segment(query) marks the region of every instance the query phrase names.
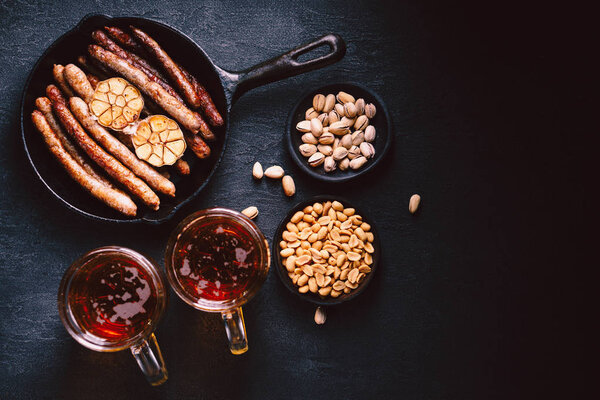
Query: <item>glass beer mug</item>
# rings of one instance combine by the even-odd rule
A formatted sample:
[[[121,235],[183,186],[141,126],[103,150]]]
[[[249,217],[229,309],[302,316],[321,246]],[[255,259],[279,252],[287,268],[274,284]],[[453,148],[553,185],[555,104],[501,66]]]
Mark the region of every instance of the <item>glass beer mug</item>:
[[[241,213],[223,208],[213,208],[199,211],[185,218],[177,227],[171,235],[167,245],[165,260],[168,281],[179,297],[194,308],[204,311],[221,313],[229,341],[230,350],[234,354],[243,354],[248,348],[245,326],[241,306],[251,299],[258,291],[266,279],[270,264],[269,246],[264,236],[253,222]]]
[[[133,250],[116,246],[107,246],[90,251],[72,264],[65,273],[61,282],[58,295],[58,304],[60,317],[67,331],[77,342],[90,349],[103,352],[113,352],[129,348],[140,367],[151,385],[159,385],[167,380],[168,376],[162,355],[153,332],[165,309],[167,296],[163,279],[156,265],[150,260]]]

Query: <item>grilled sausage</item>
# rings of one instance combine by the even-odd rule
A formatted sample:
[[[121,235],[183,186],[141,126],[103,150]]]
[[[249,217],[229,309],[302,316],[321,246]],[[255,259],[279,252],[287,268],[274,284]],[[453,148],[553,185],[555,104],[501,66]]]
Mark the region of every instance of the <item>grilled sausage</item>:
[[[43,114],[39,110],[32,111],[32,120],[37,130],[41,133],[46,144],[49,149],[54,156],[71,177],[95,197],[114,209],[128,216],[136,216],[137,207],[134,202],[125,194],[108,187],[101,182],[95,177],[91,175],[67,152],[59,139],[48,123]]]
[[[64,66],[59,64],[55,64],[53,68],[53,76],[55,81],[65,95],[65,96],[70,97],[75,96],[72,90],[69,86],[65,79],[64,74]]]
[[[198,158],[203,159],[210,157],[210,148],[198,135],[194,135],[190,133],[183,129],[184,136],[187,144]]]
[[[88,79],[85,74],[80,68],[73,64],[69,64],[64,68],[64,72],[63,74],[67,82],[72,89],[76,92],[78,96],[82,97],[86,102],[90,102],[93,98],[94,90]]]
[[[52,105],[49,99],[45,97],[41,97],[36,99],[35,105],[45,118],[48,124],[65,149],[69,154],[87,173],[107,186],[107,187],[115,189],[111,182],[98,173],[73,144],[66,135],[59,123],[52,112]]]
[[[150,187],[160,192],[175,197],[175,187],[173,183],[161,175],[149,165],[140,159],[127,148],[123,143],[113,136],[93,118],[86,103],[80,98],[74,97],[69,100],[70,109],[83,127],[99,144],[127,167],[135,174],[146,181]]]
[[[204,86],[198,82],[198,80],[183,67],[181,65],[177,65],[182,72],[192,85],[200,101],[200,106],[202,109],[204,114],[208,119],[210,124],[214,126],[222,126],[224,122],[222,117],[216,107],[210,95]],[[141,60],[145,61],[143,57],[149,57],[149,56],[145,48],[126,32],[119,28],[106,26],[105,29],[113,40],[130,51],[135,53],[140,56]]]
[[[167,73],[172,80],[180,90],[188,103],[195,108],[200,106],[200,101],[194,87],[183,73],[179,67],[154,39],[141,30],[131,26],[132,31],[135,36],[154,57]]]
[[[150,80],[155,82],[162,86],[166,91],[178,100],[183,103],[183,100],[171,85],[169,85],[163,77],[152,67],[148,65],[145,61],[141,62],[139,57],[126,51],[113,41],[102,31],[98,30],[92,32],[92,37],[96,43],[129,63],[133,66],[141,70]]]
[[[57,87],[53,85],[49,85],[46,91],[48,96],[52,102],[53,110],[67,131],[90,158],[100,166],[111,176],[116,180],[125,186],[125,188],[138,197],[151,208],[155,210],[159,208],[160,200],[147,184],[137,177],[117,160],[105,151],[96,143],[91,139],[75,118],[67,106],[64,99]]]
[[[193,133],[197,133],[201,131],[204,137],[213,138],[215,137],[206,123],[199,114],[192,111],[167,92],[158,84],[150,80],[144,73],[121,58],[97,45],[89,45],[88,50],[92,57],[124,77],[135,85],[153,100],[184,127]]]
[[[190,167],[188,163],[184,160],[181,158],[179,159],[178,159],[174,165],[174,169],[176,170],[178,174],[185,176],[190,174]]]

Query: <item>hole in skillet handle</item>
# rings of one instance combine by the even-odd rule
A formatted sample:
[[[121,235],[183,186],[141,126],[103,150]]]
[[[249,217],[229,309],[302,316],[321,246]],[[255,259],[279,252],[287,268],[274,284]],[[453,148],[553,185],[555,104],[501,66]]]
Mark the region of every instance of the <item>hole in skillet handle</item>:
[[[330,195],[318,195],[302,201],[291,208],[279,224],[272,242],[272,252],[277,274],[285,287],[291,292],[303,300],[317,305],[328,306],[344,303],[356,297],[364,291],[372,279],[379,263],[381,256],[381,248],[378,234],[372,221],[361,209],[357,208],[347,200],[338,196]],[[371,225],[371,231],[374,235],[373,248],[374,246],[373,262],[370,266],[372,270],[358,287],[347,294],[342,293],[338,298],[327,297],[323,298],[317,294],[310,292],[303,294],[298,292],[298,287],[293,284],[283,263],[280,253],[281,249],[279,244],[282,239],[282,234],[286,229],[286,225],[295,213],[316,202],[334,201],[336,200],[343,204],[345,208],[355,208],[357,214],[361,215],[364,221]]]
[[[385,156],[389,149],[393,138],[392,123],[388,110],[381,98],[369,89],[354,83],[336,83],[316,88],[304,94],[288,116],[286,137],[287,147],[291,157],[301,170],[316,179],[327,182],[334,183],[346,182],[365,174],[374,169]],[[315,168],[308,165],[307,158],[301,155],[298,147],[303,144],[301,139],[302,133],[295,128],[298,122],[305,120],[305,113],[312,105],[313,97],[318,93],[325,95],[332,94],[336,95],[340,91],[347,92],[357,99],[363,98],[367,104],[372,103],[376,106],[376,115],[369,123],[376,128],[376,138],[373,144],[375,151],[375,156],[367,161],[363,167],[357,170],[348,169],[344,171],[337,169],[328,173],[324,171],[323,164]]]

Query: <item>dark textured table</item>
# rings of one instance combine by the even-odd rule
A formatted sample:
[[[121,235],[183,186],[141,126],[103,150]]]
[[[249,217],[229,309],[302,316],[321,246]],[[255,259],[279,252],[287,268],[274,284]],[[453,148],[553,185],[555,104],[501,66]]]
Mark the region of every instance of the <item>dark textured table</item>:
[[[585,201],[583,176],[572,172],[586,150],[583,128],[565,115],[565,104],[588,107],[584,77],[562,69],[577,60],[580,42],[569,42],[554,30],[551,21],[565,10],[526,8],[412,4],[346,1],[260,2],[163,2],[65,1],[53,5],[1,0],[0,5],[0,169],[0,399],[138,398],[267,399],[295,398],[352,399],[378,398],[427,399],[535,398],[566,393],[577,399],[583,392],[583,385],[573,385],[553,364],[561,353],[568,353],[567,369],[577,371],[584,343],[563,341],[564,326],[557,320],[571,311],[566,292],[580,284],[564,268],[585,261],[570,236],[578,227]],[[233,109],[228,147],[218,170],[206,189],[167,224],[116,226],[87,219],[68,210],[40,184],[25,157],[18,127],[18,104],[28,72],[48,45],[90,12],[146,16],[171,24],[199,43],[219,66],[233,70],[243,69],[329,31],[339,33],[349,45],[345,58],[335,65],[254,90],[240,99]],[[261,292],[244,308],[250,345],[247,355],[230,355],[219,316],[194,311],[171,292],[169,307],[156,333],[171,377],[162,387],[150,388],[129,353],[96,353],[77,344],[66,332],[57,315],[56,294],[65,267],[87,250],[112,243],[130,247],[161,261],[167,238],[176,223],[192,211],[216,205],[240,210],[254,204],[261,210],[256,222],[270,240],[283,213],[298,200],[324,192],[342,195],[367,210],[380,232],[383,249],[381,266],[369,287],[359,298],[338,308],[328,308],[327,324],[317,327],[313,321],[314,307],[287,292],[272,270]],[[307,87],[335,81],[355,81],[376,91],[386,102],[393,116],[395,140],[386,160],[369,177],[341,186],[324,185],[309,179],[296,169],[282,145],[287,113]],[[253,182],[250,169],[256,159],[265,165],[280,164],[296,178],[297,194],[289,200],[275,181]],[[422,194],[422,208],[414,217],[406,209],[412,193]]]

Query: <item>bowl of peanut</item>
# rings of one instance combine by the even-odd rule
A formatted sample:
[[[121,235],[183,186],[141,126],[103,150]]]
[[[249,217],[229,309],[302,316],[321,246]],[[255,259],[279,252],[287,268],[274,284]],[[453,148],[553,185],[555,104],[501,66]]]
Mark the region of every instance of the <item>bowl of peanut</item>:
[[[342,303],[355,297],[363,291],[371,280],[379,260],[381,250],[378,236],[366,215],[354,207],[346,200],[329,195],[321,195],[301,202],[292,208],[280,223],[273,240],[273,254],[278,275],[286,288],[303,299],[319,305],[332,305]]]
[[[353,83],[339,83],[323,86],[312,90],[304,95],[293,109],[288,118],[286,137],[288,150],[292,158],[299,168],[314,178],[328,182],[344,182],[364,174],[371,170],[383,159],[389,148],[392,140],[392,125],[388,111],[380,97],[371,90]]]

